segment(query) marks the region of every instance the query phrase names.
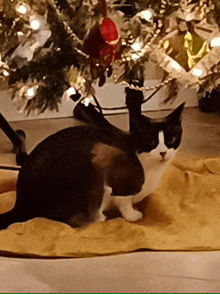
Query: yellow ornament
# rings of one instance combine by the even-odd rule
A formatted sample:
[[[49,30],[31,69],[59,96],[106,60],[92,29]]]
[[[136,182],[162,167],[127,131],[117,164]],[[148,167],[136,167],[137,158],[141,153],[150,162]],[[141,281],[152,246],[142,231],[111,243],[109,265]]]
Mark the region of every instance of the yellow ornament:
[[[77,81],[79,77],[79,71],[77,67],[71,66],[69,70],[66,74],[66,76],[70,85],[74,87],[77,83]]]
[[[199,36],[195,34],[192,34],[189,32],[188,31],[184,38],[184,48],[186,49],[188,60],[188,65],[189,69],[193,68],[206,54],[210,52],[210,48],[208,42],[205,40],[204,40]]]
[[[186,86],[193,87],[197,90],[199,90],[199,86],[205,76],[210,73],[211,68],[220,62],[220,34],[218,25],[215,23],[207,24],[207,14],[215,6],[211,5],[207,7],[205,2],[201,0],[200,5],[194,4],[189,4],[184,0],[180,1],[179,9],[170,15],[165,22],[165,27],[163,31],[161,31],[160,40],[155,40],[155,47],[150,54],[150,59],[157,62],[164,70],[168,72],[170,76]]]
[[[165,49],[165,53],[168,55],[177,62],[187,71],[188,71],[194,67],[206,54],[210,52],[210,47],[207,41],[202,38],[198,35],[194,33],[190,33],[189,31],[184,34],[177,34],[173,37],[168,40],[167,40],[162,43],[162,47]]]

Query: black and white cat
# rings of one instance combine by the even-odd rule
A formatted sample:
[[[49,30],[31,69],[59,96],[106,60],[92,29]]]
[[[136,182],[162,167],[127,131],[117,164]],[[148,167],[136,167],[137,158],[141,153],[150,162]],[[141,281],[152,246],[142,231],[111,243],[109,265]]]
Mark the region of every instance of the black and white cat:
[[[183,103],[169,115],[160,119],[152,119],[143,115],[133,118],[133,128],[130,133],[126,133],[114,127],[110,128],[102,128],[90,125],[80,126],[64,129],[50,136],[37,145],[27,158],[19,173],[17,184],[17,200],[13,210],[0,216],[0,229],[6,228],[11,223],[25,221],[37,217],[43,217],[54,220],[64,222],[72,226],[80,226],[97,221],[105,221],[104,211],[110,208],[112,204],[116,206],[126,220],[135,221],[142,218],[141,212],[133,208],[133,204],[138,202],[155,191],[163,174],[174,158],[182,138],[181,115],[184,105]]]
[[[153,193],[159,185],[161,177],[174,159],[181,142],[182,135],[181,118],[181,114],[184,107],[184,102],[178,108],[165,118],[159,119],[153,119],[142,116],[134,122],[136,126],[133,133],[137,146],[136,154],[144,170],[144,183],[140,192],[134,195],[130,195],[126,197],[120,196],[112,196],[112,189],[106,186],[102,204],[99,211],[100,215],[104,211],[112,207],[112,204],[118,208],[125,219],[129,221],[136,221],[142,218],[142,213],[139,211],[133,208],[133,205],[143,200],[147,196]],[[102,219],[105,220],[105,216],[103,215]]]

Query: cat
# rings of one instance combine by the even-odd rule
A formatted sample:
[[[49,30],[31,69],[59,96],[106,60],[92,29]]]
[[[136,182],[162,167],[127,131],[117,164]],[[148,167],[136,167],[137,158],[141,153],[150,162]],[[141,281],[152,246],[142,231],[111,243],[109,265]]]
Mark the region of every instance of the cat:
[[[102,127],[92,124],[66,128],[48,137],[38,144],[28,156],[18,175],[17,186],[17,197],[15,207],[10,211],[0,216],[0,228],[5,229],[12,223],[25,221],[37,217],[42,217],[66,223],[72,226],[83,226],[93,222],[106,221],[104,211],[115,205],[119,210],[124,218],[129,221],[135,221],[142,218],[141,212],[133,208],[133,204],[138,202],[155,191],[163,174],[174,158],[182,138],[181,116],[184,106],[184,102],[167,116],[160,119],[154,119],[141,115],[133,118],[131,132],[125,132],[109,124],[106,120]]]
[[[133,208],[133,205],[141,201],[149,195],[154,193],[159,184],[162,176],[174,159],[181,142],[182,136],[181,116],[185,103],[183,103],[169,115],[161,119],[152,119],[142,115],[134,120],[133,135],[137,143],[136,148],[136,153],[144,171],[144,183],[140,192],[135,195],[130,195],[126,197],[116,196],[112,196],[112,189],[106,186],[102,204],[100,208],[100,213],[111,208],[112,206],[116,206],[120,211],[123,217],[124,218],[129,221],[136,221],[142,218],[143,216],[141,212]]]

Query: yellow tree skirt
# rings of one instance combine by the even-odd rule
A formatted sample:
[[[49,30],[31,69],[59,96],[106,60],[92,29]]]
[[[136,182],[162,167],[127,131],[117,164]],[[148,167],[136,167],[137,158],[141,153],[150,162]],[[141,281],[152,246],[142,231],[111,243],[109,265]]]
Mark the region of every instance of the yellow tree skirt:
[[[220,250],[220,158],[184,162],[177,161],[167,170],[155,194],[139,204],[139,209],[144,212],[144,219],[135,223],[130,223],[120,218],[109,220],[104,223],[93,224],[79,229],[74,229],[65,224],[41,218],[37,218],[26,222],[13,224],[8,229],[0,231],[0,251],[15,254],[35,255],[45,257],[83,257],[112,254],[123,253],[141,249],[164,250]],[[1,212],[8,210],[10,205],[13,206],[15,201],[15,185],[17,173],[2,170],[0,174],[0,202]]]

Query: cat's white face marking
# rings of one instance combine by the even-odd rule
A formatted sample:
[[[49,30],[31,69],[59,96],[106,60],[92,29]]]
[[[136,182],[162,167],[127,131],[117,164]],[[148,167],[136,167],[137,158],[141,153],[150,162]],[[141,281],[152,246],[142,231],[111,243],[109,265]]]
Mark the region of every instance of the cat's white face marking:
[[[157,147],[149,152],[149,156],[152,160],[153,159],[158,162],[158,161],[162,163],[164,162],[171,161],[173,160],[176,154],[176,150],[173,148],[168,148],[165,144],[164,132],[163,131],[159,131],[158,138],[159,143],[158,143]]]
[[[178,149],[170,148],[166,146],[165,142],[164,131],[160,131],[158,135],[158,144],[155,149],[154,149],[149,152],[144,152],[137,155],[144,169],[145,178],[145,182],[140,193],[139,193],[133,197],[131,202],[136,203],[140,201],[150,194],[154,192],[158,186],[161,178],[164,173],[174,159]]]
[[[162,130],[161,132],[160,130],[158,138],[159,140],[159,144],[163,144],[161,145],[165,144],[164,134]]]
[[[145,180],[141,190],[138,194],[125,197],[120,195],[116,196],[111,196],[108,189],[105,190],[103,205],[101,207],[101,211],[109,208],[109,203],[113,203],[117,207],[118,207],[121,213],[124,218],[130,221],[135,221],[141,218],[142,216],[139,211],[135,210],[132,205],[141,201],[146,197],[153,193],[157,188],[160,182],[161,178],[175,157],[181,140],[182,129],[180,123],[178,115],[179,115],[183,108],[183,103],[179,109],[175,110],[175,114],[169,115],[169,120],[164,122],[161,128],[166,131],[159,131],[158,138],[155,139],[155,132],[157,132],[157,128],[152,125],[152,132],[146,132],[146,146],[144,143],[144,131],[140,141],[144,145],[139,147],[137,150],[137,156],[143,168]],[[170,118],[172,120],[172,124],[169,125]],[[175,124],[175,120],[177,120],[177,125]],[[175,128],[172,131],[172,125]],[[169,146],[173,146],[173,148],[169,148]],[[148,120],[148,126],[150,127]],[[155,146],[154,150],[152,148]]]

